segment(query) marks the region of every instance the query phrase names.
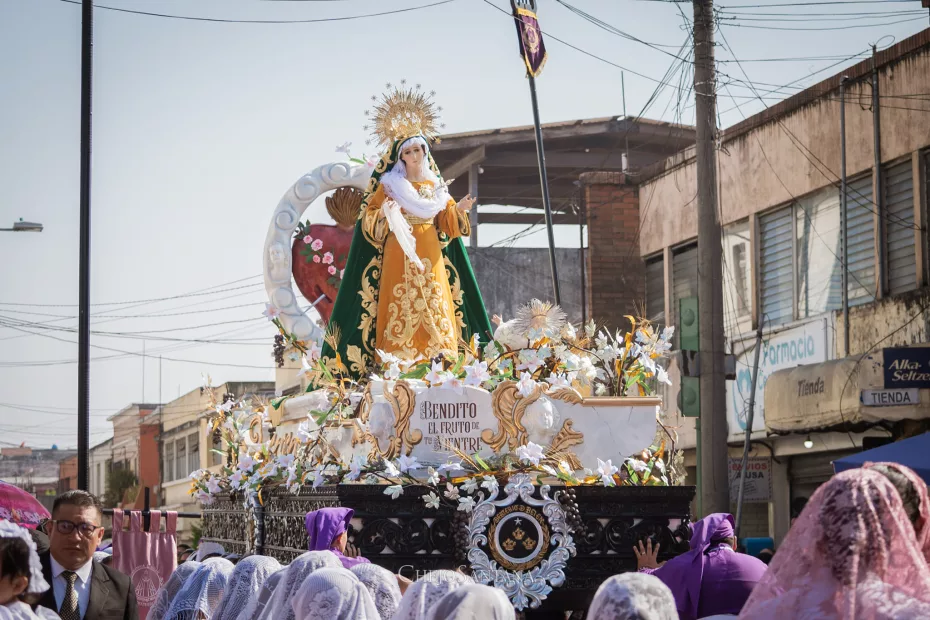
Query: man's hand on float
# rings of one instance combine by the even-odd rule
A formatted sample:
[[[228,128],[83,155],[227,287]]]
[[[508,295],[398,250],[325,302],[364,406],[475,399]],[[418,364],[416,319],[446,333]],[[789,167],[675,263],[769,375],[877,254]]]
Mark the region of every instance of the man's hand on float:
[[[457,204],[457,208],[463,212],[467,212],[471,210],[476,200],[469,194],[460,200]]]

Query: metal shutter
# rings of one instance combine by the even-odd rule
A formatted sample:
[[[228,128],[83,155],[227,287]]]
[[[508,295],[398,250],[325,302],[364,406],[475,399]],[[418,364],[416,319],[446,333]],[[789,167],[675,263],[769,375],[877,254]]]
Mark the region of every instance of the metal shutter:
[[[875,208],[872,202],[872,177],[869,175],[850,181],[847,186],[847,226],[848,242],[847,246],[848,256],[847,264],[849,272],[847,286],[849,305],[856,306],[874,301],[876,273],[875,266],[875,235],[874,218]]]
[[[697,245],[695,244],[673,252],[672,278],[672,294],[674,325],[679,326],[679,300],[690,297],[698,297],[698,258]],[[674,345],[677,349],[678,337],[678,328],[674,335]]]
[[[645,307],[646,317],[657,327],[666,324],[665,309],[665,303],[664,260],[662,256],[647,259],[645,269],[646,278],[645,291]]]
[[[887,242],[887,267],[889,293],[893,295],[908,291],[917,287],[914,218],[912,162],[908,160],[885,169],[886,214],[885,226]]]
[[[792,216],[792,207],[787,207],[759,218],[760,232],[760,289],[761,307],[764,322],[771,325],[788,322],[793,319],[793,272],[792,249],[793,245]]]

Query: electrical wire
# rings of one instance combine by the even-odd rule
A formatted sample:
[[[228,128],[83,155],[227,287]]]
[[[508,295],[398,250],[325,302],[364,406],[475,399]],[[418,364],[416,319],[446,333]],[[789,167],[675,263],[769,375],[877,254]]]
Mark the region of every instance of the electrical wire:
[[[299,20],[243,20],[188,16],[142,11],[95,4],[94,8],[98,9],[143,16],[190,21],[218,23],[257,24],[296,24],[319,23],[347,21],[359,19],[392,15],[425,9],[450,3],[457,0],[442,0],[428,4],[401,9],[359,15]],[[58,0],[62,2],[81,6],[82,0]]]

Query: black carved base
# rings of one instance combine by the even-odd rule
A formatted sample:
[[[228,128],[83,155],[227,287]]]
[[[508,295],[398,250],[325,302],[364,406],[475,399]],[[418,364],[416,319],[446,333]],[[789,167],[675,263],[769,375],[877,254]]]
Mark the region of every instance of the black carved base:
[[[203,539],[220,542],[230,551],[263,553],[288,563],[307,549],[308,540],[304,525],[305,513],[324,507],[345,506],[355,509],[355,517],[361,521],[361,530],[350,530],[350,539],[369,560],[414,580],[429,570],[461,568],[467,572],[461,529],[464,515],[444,506],[438,510],[427,509],[422,499],[425,488],[408,487],[397,500],[385,495],[382,485],[340,485],[301,490],[298,494],[275,492],[265,497],[262,509],[251,511],[244,509],[242,498],[223,498],[205,508]],[[611,575],[637,570],[633,547],[638,541],[650,538],[660,545],[660,560],[665,560],[689,549],[690,504],[695,492],[695,487],[573,487],[583,531],[574,535],[578,554],[568,562],[566,585],[553,590],[538,612],[586,609],[598,586]],[[256,519],[262,526],[257,537],[254,528]],[[562,487],[553,487],[551,491],[555,497]]]

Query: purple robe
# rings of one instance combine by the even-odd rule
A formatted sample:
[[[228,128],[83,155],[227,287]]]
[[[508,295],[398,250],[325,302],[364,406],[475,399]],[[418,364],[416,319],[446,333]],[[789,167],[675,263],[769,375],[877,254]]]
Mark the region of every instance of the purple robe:
[[[368,559],[361,557],[349,558],[332,546],[336,538],[346,531],[354,513],[354,509],[340,507],[324,508],[306,514],[305,525],[308,535],[308,551],[323,551],[327,550],[333,552],[347,569],[361,563],[369,563]]]
[[[734,535],[732,514],[715,513],[693,524],[689,551],[670,560],[657,569],[642,569],[662,580],[672,591],[681,620],[692,620],[717,614],[738,614],[755,586],[767,569],[763,562],[752,556],[737,553],[727,545],[716,542]]]

